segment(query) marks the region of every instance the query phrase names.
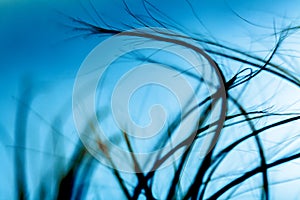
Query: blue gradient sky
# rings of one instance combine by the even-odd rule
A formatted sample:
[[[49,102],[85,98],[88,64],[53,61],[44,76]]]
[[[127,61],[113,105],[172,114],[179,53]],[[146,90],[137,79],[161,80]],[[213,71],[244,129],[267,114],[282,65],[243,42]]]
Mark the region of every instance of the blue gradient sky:
[[[33,81],[35,89],[39,95],[35,99],[32,108],[43,117],[49,123],[62,108],[71,112],[71,99],[74,81],[77,72],[82,62],[91,50],[105,38],[94,36],[86,37],[79,31],[75,31],[67,25],[74,26],[73,22],[65,16],[77,17],[92,23],[96,22],[101,23],[87,2],[81,1],[58,1],[54,2],[40,1],[16,1],[0,0],[0,89],[1,93],[0,102],[0,137],[2,142],[0,146],[0,158],[7,161],[9,157],[6,151],[7,145],[11,145],[15,139],[13,135],[16,107],[20,99],[19,92],[22,85],[21,80],[25,77]],[[225,1],[221,0],[190,1],[194,6],[194,11],[201,19],[201,23],[194,17],[194,13],[189,9],[189,5],[179,0],[173,1],[169,0],[153,3],[171,19],[177,22],[177,26],[191,34],[200,33],[214,39],[248,50],[270,49],[274,43],[270,36],[274,32],[273,25],[280,29],[300,21],[300,1],[296,0],[285,1],[277,0],[257,0],[251,1],[229,0]],[[118,27],[124,27],[122,23],[132,24],[134,20],[125,13],[122,1],[103,0],[94,3],[96,8],[100,9],[104,20],[108,23]],[[66,114],[67,122],[63,128],[68,132],[67,137],[72,141],[76,141],[76,134],[71,114]],[[0,180],[7,178],[12,179],[10,165],[7,163],[0,166]],[[0,181],[0,199],[11,198],[13,194],[3,181]],[[48,129],[46,124],[39,125],[37,117],[31,116],[33,126],[29,130],[39,130],[40,135]],[[132,1],[128,3],[134,11],[141,14],[145,11]],[[291,42],[288,47],[292,49],[299,45],[299,38],[295,38],[295,43]],[[232,10],[250,22],[260,26],[255,26],[239,18]],[[29,140],[36,141],[44,136],[34,136]],[[13,186],[13,181],[8,181],[9,187]],[[42,148],[42,145],[34,144],[38,148]],[[228,77],[233,73],[228,70]],[[264,41],[258,44],[254,41]],[[154,26],[158,24],[153,22]]]

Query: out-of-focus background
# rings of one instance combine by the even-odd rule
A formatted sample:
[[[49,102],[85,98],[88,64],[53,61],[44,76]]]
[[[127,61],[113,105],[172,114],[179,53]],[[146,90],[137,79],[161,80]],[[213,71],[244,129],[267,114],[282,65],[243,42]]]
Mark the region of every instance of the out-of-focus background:
[[[26,165],[25,174],[27,192],[25,196],[29,199],[39,199],[38,191],[44,183],[46,189],[45,193],[48,200],[56,197],[57,182],[55,177],[60,175],[60,171],[66,171],[71,159],[78,140],[78,134],[74,126],[72,110],[72,95],[75,78],[81,64],[90,51],[110,35],[91,34],[75,27],[80,26],[74,19],[80,20],[99,26],[110,27],[116,27],[121,30],[142,27],[126,10],[125,2],[136,16],[153,26],[161,26],[148,16],[141,1],[102,0],[98,1],[40,1],[0,0],[0,89],[1,93],[0,104],[0,199],[17,199],[17,189],[16,172]],[[177,0],[175,1],[153,1],[147,5],[155,17],[169,28],[179,30],[190,36],[208,39],[233,47],[242,51],[253,53],[267,60],[279,36],[281,30],[300,25],[300,2],[296,0],[286,1],[275,0],[251,1],[225,0],[221,1],[189,1]],[[249,107],[265,109],[270,107],[275,111],[298,112],[300,107],[298,101],[300,96],[294,86],[284,85],[281,80],[266,76],[257,80],[256,93],[246,95],[242,98],[242,102],[247,102]],[[292,199],[298,198],[299,190],[295,185],[299,185],[299,164],[293,164],[286,168],[282,167],[270,172],[270,182],[274,181],[271,191],[271,199],[284,199],[287,195]],[[299,58],[299,36],[296,29],[290,31],[281,51],[274,61],[280,64],[297,77],[300,77]],[[102,165],[90,178],[86,199],[105,199],[106,195],[111,194],[117,182],[112,175],[105,175],[109,170]],[[296,141],[299,131],[295,122],[293,125],[276,130],[273,143],[280,143],[292,138]],[[246,64],[232,63],[223,58],[211,56],[219,62],[227,81]],[[298,143],[290,143],[282,157],[288,153],[296,153]],[[16,163],[14,156],[16,152],[26,152],[26,159]],[[244,163],[239,156],[233,156],[229,162],[235,163]],[[155,188],[156,193],[161,195],[162,199],[168,194],[160,188]],[[261,196],[249,193],[244,194],[247,199],[255,199]],[[168,177],[168,170],[158,177]],[[209,193],[213,194],[217,187],[209,189]],[[122,194],[115,192],[116,197],[123,198]],[[254,150],[247,147],[242,149],[249,152]],[[267,137],[265,141],[270,141],[271,137]],[[243,171],[243,164],[238,168]],[[129,186],[132,179],[128,178]],[[98,188],[103,189],[97,194]],[[268,122],[259,121],[263,124]]]

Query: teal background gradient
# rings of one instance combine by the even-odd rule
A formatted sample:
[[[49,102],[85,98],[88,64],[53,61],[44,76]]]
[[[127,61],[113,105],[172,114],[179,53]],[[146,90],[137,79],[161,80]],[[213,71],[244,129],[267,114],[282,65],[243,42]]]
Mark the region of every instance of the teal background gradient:
[[[52,174],[46,174],[42,169],[50,168],[46,163],[53,159],[58,159],[64,169],[78,138],[72,116],[72,98],[73,84],[80,65],[91,50],[108,36],[86,35],[84,31],[76,29],[77,24],[68,16],[95,24],[105,25],[102,20],[113,27],[119,27],[124,30],[128,29],[127,24],[136,28],[141,27],[132,16],[128,15],[121,0],[106,0],[92,1],[102,18],[101,20],[87,1],[71,0],[56,1],[18,0],[0,0],[0,161],[0,199],[16,199],[15,193],[14,168],[19,166],[14,166],[12,159],[14,149],[28,152],[26,175],[28,179],[28,191],[33,193],[30,199],[36,199],[35,193],[40,177],[47,177],[50,186],[49,195],[55,196]],[[279,30],[288,26],[300,24],[300,0],[285,1],[281,0],[256,0],[252,1],[230,0],[191,0],[189,4],[184,0],[165,1],[152,1],[154,6],[160,9],[164,16],[157,12],[156,16],[166,23],[170,23],[186,34],[221,41],[235,46],[245,51],[254,52],[261,51],[261,57],[266,57],[276,41],[271,36],[276,28]],[[13,146],[19,138],[15,136],[17,107],[20,103],[28,106],[23,100],[31,94],[23,91],[27,83],[34,95],[28,119],[30,126],[26,127],[28,135],[26,146]],[[59,114],[63,120],[58,122],[62,128],[64,134],[55,148],[48,146],[47,136],[51,135],[51,123]],[[293,50],[295,67],[291,69],[295,74],[300,75],[299,60],[299,36],[292,36],[285,45],[286,49]],[[96,198],[94,193],[99,186],[95,186],[98,178],[107,179],[107,187],[113,187],[116,183],[111,177],[101,174],[101,170],[96,172],[91,181],[92,187],[89,198]],[[296,198],[299,194],[299,180],[292,186],[277,188],[276,199],[284,199],[287,188],[291,190],[290,196]],[[141,7],[141,1],[128,1],[128,5],[140,16],[146,13]],[[223,69],[227,79],[235,74],[239,65],[231,69]],[[284,96],[288,95],[294,99],[300,99],[300,94],[296,94],[291,90],[286,89]],[[291,102],[279,98],[275,100],[279,105],[288,107]],[[159,26],[158,22],[144,19],[154,26]],[[293,175],[299,173],[294,171],[297,167],[287,173]],[[220,65],[227,64],[225,59]],[[253,199],[253,195],[246,198]],[[189,9],[191,4],[194,10]],[[274,82],[274,87],[279,86]]]

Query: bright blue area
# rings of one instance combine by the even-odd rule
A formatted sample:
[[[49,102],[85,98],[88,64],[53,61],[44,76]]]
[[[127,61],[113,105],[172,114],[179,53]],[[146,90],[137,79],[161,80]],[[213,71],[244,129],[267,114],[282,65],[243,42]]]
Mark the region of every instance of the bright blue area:
[[[23,2],[19,1],[0,1],[0,89],[1,93],[0,102],[0,142],[0,157],[3,161],[0,167],[0,199],[10,199],[14,197],[13,167],[10,163],[13,149],[13,142],[18,139],[14,137],[16,108],[23,98],[19,96],[23,85],[22,81],[25,76],[33,82],[33,89],[37,94],[31,108],[44,119],[42,120],[34,114],[30,115],[30,124],[27,128],[31,135],[28,139],[32,148],[42,152],[44,142],[38,144],[39,140],[45,140],[49,131],[47,123],[52,121],[58,113],[63,112],[63,129],[67,136],[63,137],[66,141],[65,147],[71,151],[66,153],[69,156],[77,137],[72,119],[71,106],[71,100],[74,80],[77,72],[82,62],[91,50],[106,37],[92,36],[86,37],[82,31],[71,29],[77,26],[67,16],[84,19],[90,23],[98,23],[105,27],[101,21],[88,3],[76,1],[67,1],[50,3],[34,1]],[[269,0],[261,1],[242,1],[238,0],[216,1],[209,0],[203,1],[189,1],[194,8],[194,13],[185,1],[172,1],[157,1],[152,4],[166,14],[166,18],[153,8],[151,9],[157,18],[162,18],[164,23],[169,23],[188,34],[195,35],[207,35],[211,38],[241,46],[246,46],[247,51],[251,43],[249,36],[253,36],[253,40],[272,33],[273,20],[281,28],[290,25],[292,19],[299,18],[300,1],[273,1]],[[124,11],[122,0],[114,2],[106,0],[93,3],[107,23],[123,29],[127,29],[124,23],[137,27],[143,27]],[[128,5],[136,12],[142,14],[146,11],[138,4],[129,1]],[[236,16],[231,9],[255,24],[269,27],[265,29],[253,26]],[[27,170],[29,174],[45,165],[28,163],[33,169]],[[157,22],[146,19],[154,26],[160,26]],[[33,191],[36,179],[29,186]],[[116,183],[107,179],[108,185]],[[195,12],[202,21],[196,20]],[[132,118],[138,118],[135,114]],[[269,47],[270,43],[264,44]],[[64,110],[69,111],[68,115]],[[34,135],[36,130],[38,135]],[[39,154],[38,158],[42,160]]]

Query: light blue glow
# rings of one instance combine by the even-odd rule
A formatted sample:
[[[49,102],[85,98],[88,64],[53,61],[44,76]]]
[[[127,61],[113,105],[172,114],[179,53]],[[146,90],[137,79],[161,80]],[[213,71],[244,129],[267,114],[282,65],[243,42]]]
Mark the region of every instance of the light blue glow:
[[[15,149],[26,152],[28,199],[39,199],[38,191],[42,183],[46,184],[48,200],[56,196],[57,183],[54,179],[67,169],[78,138],[72,115],[72,98],[73,86],[79,67],[90,51],[108,36],[91,35],[87,37],[82,30],[71,29],[79,25],[67,17],[67,15],[90,23],[108,28],[105,23],[125,30],[129,28],[126,24],[136,28],[144,26],[127,13],[121,0],[92,2],[102,18],[100,19],[87,1],[63,1],[59,2],[33,1],[8,1],[2,0],[0,4],[0,122],[0,199],[16,199],[14,171],[13,153]],[[252,53],[266,59],[277,41],[273,33],[289,26],[300,25],[300,2],[296,0],[287,1],[271,0],[257,1],[247,1],[231,0],[223,1],[213,0],[169,1],[153,1],[153,6],[149,6],[151,11],[164,25],[169,24],[168,28],[178,30],[187,35],[203,39],[208,39]],[[296,87],[285,84],[278,78],[262,74],[255,78],[256,83],[247,85],[243,89],[233,89],[233,94],[251,111],[256,109],[289,112],[300,112],[299,104],[300,94]],[[207,190],[207,198],[234,178],[259,165],[258,154],[253,138],[238,146],[219,167],[214,178],[220,177]],[[299,129],[296,122],[289,125],[266,131],[262,138],[269,163],[299,150]],[[299,159],[269,170],[270,182],[275,183],[270,188],[271,199],[298,198],[299,172]],[[154,87],[153,91],[143,88],[135,93],[129,103],[132,114],[132,119],[143,126],[147,125],[149,118],[146,111],[154,102],[166,105],[171,121],[174,117],[174,108],[178,102],[173,97],[165,98],[161,93],[168,96],[163,89]],[[98,165],[88,183],[82,183],[88,187],[87,199],[102,199],[111,194],[120,199],[124,197],[112,172],[102,165]],[[299,78],[299,33],[296,32],[286,39],[279,54],[272,61],[281,64],[282,68]],[[27,80],[34,97],[30,106],[26,130],[27,146],[14,146],[18,138],[13,134],[18,126],[16,123],[17,107],[19,103],[26,107],[28,102],[22,102],[28,94],[22,90]],[[232,198],[241,199],[260,199],[261,185],[261,174],[253,177],[236,189]],[[166,197],[173,170],[171,166],[159,171],[153,184],[153,190],[159,199]],[[213,54],[210,56],[220,65],[227,81],[246,65],[242,64]],[[216,151],[231,143],[232,138],[240,138],[250,131],[248,126],[237,125],[234,130],[224,129],[225,134],[221,135]],[[185,168],[191,168],[182,175],[181,190],[186,191],[201,159],[194,151],[194,159],[189,160]],[[122,63],[116,63],[115,68],[106,72],[111,76],[104,80],[108,84],[97,98],[108,95],[114,85],[122,75]],[[142,19],[153,27],[162,26],[151,18],[143,18],[146,13],[140,1],[138,3],[128,2],[128,6]],[[268,118],[255,121],[257,126],[261,127],[271,122],[284,119],[280,116]],[[123,173],[129,187],[137,182],[134,175]],[[115,130],[111,125],[113,118],[106,120],[102,128]],[[142,102],[138,101],[148,95],[161,97]],[[105,107],[110,102],[108,97],[98,109]],[[175,59],[170,62],[184,65],[184,61]],[[169,61],[169,55],[161,56],[162,61]],[[112,138],[113,142],[118,143],[117,139]],[[197,83],[190,79],[193,86]],[[233,108],[231,115],[238,109]],[[240,90],[244,92],[239,98]],[[208,47],[203,43],[203,49]],[[231,175],[222,177],[225,173]]]

